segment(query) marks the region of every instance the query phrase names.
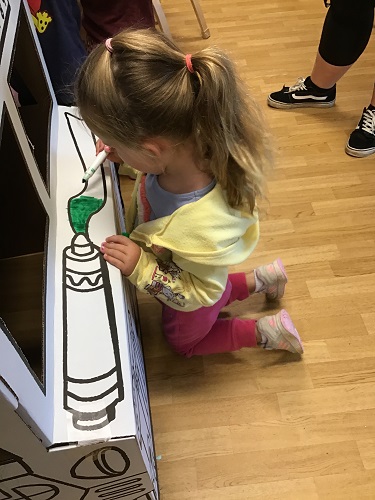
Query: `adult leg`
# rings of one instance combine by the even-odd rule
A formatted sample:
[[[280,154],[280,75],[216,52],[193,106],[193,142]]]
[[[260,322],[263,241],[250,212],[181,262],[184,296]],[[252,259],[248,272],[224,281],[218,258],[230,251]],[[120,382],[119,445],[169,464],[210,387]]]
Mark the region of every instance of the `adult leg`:
[[[370,105],[374,107],[375,109],[375,82],[374,84],[373,91],[370,103]]]
[[[325,25],[323,29],[319,50],[321,61],[317,60],[317,71],[312,73],[311,78],[314,83],[328,85],[334,80],[328,78],[339,78],[355,62],[365,49],[373,29],[375,0],[367,0],[359,2],[345,0],[335,0],[332,6],[335,10],[328,12]],[[364,110],[357,126],[350,135],[345,148],[346,153],[355,157],[366,157],[375,153],[375,89],[373,88],[370,105]],[[346,36],[339,36],[339,32],[344,32]]]
[[[294,85],[290,87],[285,87],[280,91],[271,93],[268,98],[268,105],[281,109],[288,109],[296,107],[330,107],[334,105],[336,96],[336,83],[348,70],[351,66],[360,56],[367,46],[372,30],[374,15],[375,0],[332,0],[324,22],[318,50],[311,76],[301,79]]]
[[[317,55],[311,75],[311,79],[314,84],[320,88],[329,89],[344,75],[357,60],[366,48],[372,31],[374,16],[374,10],[375,2],[372,0],[366,0],[359,2],[356,0],[332,0],[324,22]]]
[[[325,19],[320,39],[318,51],[323,60],[329,64],[335,66],[349,66],[355,63],[365,49],[369,40],[373,26],[375,2],[374,0],[362,0],[359,2],[356,0],[332,0]]]
[[[351,68],[352,64],[344,66],[337,66],[330,64],[323,59],[318,51],[314,64],[313,69],[310,76],[311,82],[321,89],[331,89],[350,68]]]

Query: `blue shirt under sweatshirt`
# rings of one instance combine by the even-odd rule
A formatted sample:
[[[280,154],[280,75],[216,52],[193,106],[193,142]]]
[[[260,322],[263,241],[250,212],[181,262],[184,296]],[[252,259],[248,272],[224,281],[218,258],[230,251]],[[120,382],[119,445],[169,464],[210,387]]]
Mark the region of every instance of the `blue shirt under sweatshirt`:
[[[189,193],[179,194],[170,193],[161,188],[158,182],[158,176],[153,174],[147,174],[145,184],[147,199],[151,208],[150,220],[152,220],[170,215],[180,207],[184,205],[198,200],[208,193],[215,187],[216,181],[214,180],[207,186],[201,189]]]

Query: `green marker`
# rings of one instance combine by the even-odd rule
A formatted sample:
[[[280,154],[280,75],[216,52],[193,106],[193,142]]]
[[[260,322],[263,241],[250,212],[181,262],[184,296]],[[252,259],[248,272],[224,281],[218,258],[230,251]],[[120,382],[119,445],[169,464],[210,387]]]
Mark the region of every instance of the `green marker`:
[[[86,171],[82,179],[82,183],[84,183],[89,180],[92,176],[100,166],[106,159],[109,153],[108,151],[102,150],[96,157],[96,158],[91,166]]]

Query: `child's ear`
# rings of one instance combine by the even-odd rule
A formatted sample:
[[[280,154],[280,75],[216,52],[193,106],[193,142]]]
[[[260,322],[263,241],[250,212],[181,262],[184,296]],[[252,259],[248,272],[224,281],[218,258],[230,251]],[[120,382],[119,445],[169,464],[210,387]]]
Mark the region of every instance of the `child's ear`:
[[[156,141],[152,140],[147,140],[149,141],[145,141],[142,145],[142,147],[146,154],[147,154],[152,157],[156,157],[156,158],[160,157],[162,151]]]
[[[156,138],[149,139],[143,142],[142,146],[146,153],[155,158],[161,158],[165,153],[169,151],[171,144],[169,140],[161,138],[156,137]]]

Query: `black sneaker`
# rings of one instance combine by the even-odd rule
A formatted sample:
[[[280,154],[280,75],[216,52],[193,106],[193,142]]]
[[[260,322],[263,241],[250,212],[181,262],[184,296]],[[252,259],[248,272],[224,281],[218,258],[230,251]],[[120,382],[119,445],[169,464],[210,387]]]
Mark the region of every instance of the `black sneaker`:
[[[290,87],[283,86],[282,90],[269,94],[267,102],[269,106],[280,109],[288,109],[300,107],[331,107],[335,104],[336,92],[336,85],[324,92],[319,92],[310,85],[309,84],[310,78],[299,78],[296,84]]]
[[[347,154],[356,157],[365,157],[375,153],[375,110],[372,110],[364,108],[362,116],[355,130],[351,134],[345,149]]]

